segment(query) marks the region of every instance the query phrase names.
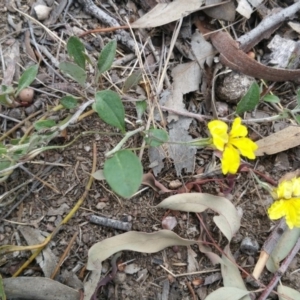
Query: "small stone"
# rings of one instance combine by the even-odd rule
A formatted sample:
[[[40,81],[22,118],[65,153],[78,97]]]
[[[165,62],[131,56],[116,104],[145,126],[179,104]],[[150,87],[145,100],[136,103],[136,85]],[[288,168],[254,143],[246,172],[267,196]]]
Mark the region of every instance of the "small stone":
[[[259,248],[259,245],[257,241],[253,238],[249,237],[245,237],[242,241],[240,246],[240,250],[244,253],[248,255],[254,255],[258,252]]]
[[[53,216],[49,218],[48,221],[49,222],[53,222],[57,219],[55,218],[57,217]]]
[[[225,76],[224,80],[220,83],[219,82],[218,87],[216,91],[217,96],[219,99],[227,102],[236,104],[246,93],[253,82],[255,81],[254,78],[241,74],[238,74],[233,72],[226,76]]]
[[[137,264],[133,263],[132,264],[126,265],[124,272],[127,274],[132,274],[137,273],[140,269],[140,268]]]
[[[169,183],[169,188],[172,189],[176,189],[182,186],[182,182],[178,180],[174,180]]]
[[[24,89],[20,91],[19,96],[18,96],[21,102],[27,103],[31,103],[33,100],[34,94],[34,90],[30,88],[24,88]]]
[[[105,207],[106,207],[107,204],[103,202],[99,202],[96,206],[96,209],[101,210]]]
[[[91,148],[92,147],[87,145],[85,146],[84,147],[84,148],[86,152],[90,152]]]

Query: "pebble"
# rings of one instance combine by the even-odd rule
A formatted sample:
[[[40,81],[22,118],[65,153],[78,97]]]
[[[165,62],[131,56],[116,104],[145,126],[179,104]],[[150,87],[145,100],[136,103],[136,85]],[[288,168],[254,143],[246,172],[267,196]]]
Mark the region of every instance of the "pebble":
[[[259,245],[257,241],[253,238],[249,237],[245,237],[242,241],[240,246],[240,250],[244,253],[248,255],[253,255],[257,253],[259,249]]]

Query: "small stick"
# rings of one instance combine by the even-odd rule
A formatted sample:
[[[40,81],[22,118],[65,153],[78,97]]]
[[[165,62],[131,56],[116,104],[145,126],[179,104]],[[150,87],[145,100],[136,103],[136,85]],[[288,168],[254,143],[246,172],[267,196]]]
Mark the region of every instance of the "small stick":
[[[124,222],[117,220],[107,218],[94,215],[89,216],[89,220],[90,222],[95,224],[113,228],[125,231],[130,231],[132,228],[132,224],[128,222]]]
[[[260,256],[256,264],[252,274],[253,277],[258,280],[263,270],[272,251],[273,251],[282,235],[286,229],[287,227],[284,217],[278,224],[271,234],[265,242],[262,249]]]
[[[57,264],[55,269],[51,275],[50,279],[54,279],[58,272],[66,257],[70,251],[71,248],[78,234],[78,232],[75,232],[68,245],[60,259],[58,263]]]
[[[286,271],[292,261],[299,251],[300,249],[300,238],[299,238],[295,245],[283,262],[279,268],[275,273],[274,276],[270,282],[267,287],[257,300],[263,300],[267,299],[270,293],[274,292],[273,290],[278,282]],[[288,299],[293,300],[290,298],[286,297],[286,299]]]

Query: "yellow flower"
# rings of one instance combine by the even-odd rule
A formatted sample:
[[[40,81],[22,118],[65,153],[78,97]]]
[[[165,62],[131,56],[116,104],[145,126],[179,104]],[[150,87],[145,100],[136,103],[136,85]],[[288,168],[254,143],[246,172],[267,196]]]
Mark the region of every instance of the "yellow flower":
[[[239,168],[240,162],[240,155],[244,156],[250,159],[255,159],[255,151],[258,147],[252,140],[246,137],[248,133],[247,127],[241,124],[241,118],[237,117],[234,121],[231,129],[229,133],[227,124],[219,120],[215,120],[208,123],[208,127],[213,139],[213,143],[215,147],[219,150],[223,152],[223,156],[221,160],[222,166],[222,170],[223,174],[232,173],[230,174],[235,174]]]
[[[289,228],[292,229],[295,227],[300,227],[300,178],[293,178],[292,180],[286,181],[281,182],[275,190],[274,190],[277,200],[269,207],[268,212],[269,218],[272,220],[276,220],[284,217],[286,218],[286,222]]]

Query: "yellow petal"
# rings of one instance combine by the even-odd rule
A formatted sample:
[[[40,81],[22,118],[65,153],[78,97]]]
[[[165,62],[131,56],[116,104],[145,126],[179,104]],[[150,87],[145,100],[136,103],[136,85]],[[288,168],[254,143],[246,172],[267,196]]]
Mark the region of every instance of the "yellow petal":
[[[258,146],[252,140],[248,138],[243,137],[241,138],[231,138],[229,139],[229,143],[233,145],[239,150],[242,155],[250,159],[255,159],[255,153],[253,153],[257,150]]]
[[[293,193],[293,197],[299,197],[300,195],[300,178],[294,178],[292,179],[293,189],[292,187],[293,192],[291,193]]]
[[[247,127],[241,124],[241,118],[238,117],[237,119],[236,117],[232,125],[232,128],[229,135],[233,138],[236,137],[246,137],[248,133]]]
[[[278,218],[284,217],[286,218],[286,222],[289,228],[291,229],[294,227],[300,227],[300,198],[291,198],[293,199],[275,201],[268,210],[268,212],[270,219],[275,220],[280,219]]]
[[[213,143],[216,148],[221,151],[225,150],[224,149],[225,144],[228,142],[228,138],[229,138],[227,131],[228,131],[228,127],[227,124],[222,121],[216,120],[214,120],[208,123],[208,127],[213,139]]]
[[[280,219],[280,218],[285,216],[285,211],[282,209],[286,206],[284,206],[286,200],[277,200],[279,201],[275,201],[268,209],[268,213],[269,217],[271,220],[275,220]]]
[[[240,163],[240,156],[238,150],[233,147],[232,145],[228,144],[225,148],[221,161],[222,166],[222,170],[223,174],[228,174],[226,173],[234,174],[236,173],[239,167]]]
[[[277,190],[276,188],[277,198],[279,199],[283,199],[281,198],[288,199],[289,199],[293,197],[293,185],[292,181],[282,181],[278,186]]]

